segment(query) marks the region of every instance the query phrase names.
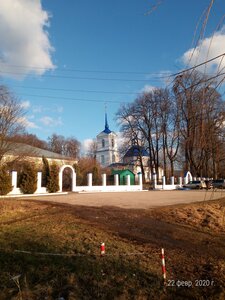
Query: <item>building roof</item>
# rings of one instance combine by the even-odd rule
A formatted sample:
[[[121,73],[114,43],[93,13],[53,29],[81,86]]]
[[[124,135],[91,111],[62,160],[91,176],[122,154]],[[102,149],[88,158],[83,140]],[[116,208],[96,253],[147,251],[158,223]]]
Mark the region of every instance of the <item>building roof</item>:
[[[107,134],[110,134],[112,132],[109,128],[108,122],[107,119],[107,113],[105,113],[105,128],[103,132]]]
[[[63,155],[50,151],[39,148],[29,145],[22,143],[12,143],[12,147],[9,147],[12,149],[7,152],[8,155],[17,155],[35,157],[40,157],[44,156],[44,157],[52,159],[71,160],[75,160],[75,158],[73,158]]]
[[[116,174],[122,175],[127,173],[131,173],[132,175],[136,175],[129,169],[124,169],[122,170],[112,170],[112,173],[113,175]]]
[[[134,145],[130,148],[129,149],[124,156],[125,157],[130,157],[141,156],[139,155],[144,156],[149,156],[148,152],[142,147],[137,145]]]

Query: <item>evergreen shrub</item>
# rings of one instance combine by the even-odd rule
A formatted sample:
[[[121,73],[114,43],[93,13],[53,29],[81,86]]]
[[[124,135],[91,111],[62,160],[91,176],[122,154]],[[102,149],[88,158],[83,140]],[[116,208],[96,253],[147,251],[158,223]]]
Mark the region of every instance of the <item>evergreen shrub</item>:
[[[6,166],[1,166],[0,169],[0,195],[7,195],[12,189],[11,181],[11,177],[8,171]]]
[[[48,161],[45,156],[42,156],[42,186],[45,187],[47,186],[48,179],[50,175],[50,169]]]
[[[32,194],[36,191],[37,187],[37,171],[33,165],[29,163],[25,163],[23,166],[23,168],[19,178],[19,186],[22,193],[27,194]]]
[[[47,179],[47,183],[46,187],[48,192],[50,193],[54,193],[58,191],[59,189],[59,166],[58,168],[57,164],[53,163],[50,167],[50,170],[49,175]]]

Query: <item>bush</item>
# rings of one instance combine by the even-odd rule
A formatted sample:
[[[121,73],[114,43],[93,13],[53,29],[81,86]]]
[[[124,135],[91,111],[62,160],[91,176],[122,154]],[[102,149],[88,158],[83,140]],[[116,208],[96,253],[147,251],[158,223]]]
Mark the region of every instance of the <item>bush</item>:
[[[74,164],[73,166],[75,170],[76,174],[76,185],[79,186],[83,185],[84,176],[83,175],[81,172],[80,166],[78,164]]]
[[[87,185],[87,175],[88,173],[92,173],[93,175],[93,185],[97,185],[101,183],[101,176],[100,174],[102,170],[100,165],[95,159],[91,158],[86,158],[84,157],[79,160],[78,164],[75,164],[74,167],[76,174],[76,180],[77,186],[82,185]]]
[[[93,167],[92,171],[93,181],[93,185],[97,185],[101,184],[101,177],[99,168],[97,164]]]
[[[23,169],[20,175],[19,182],[19,186],[22,193],[27,194],[32,194],[36,191],[37,187],[37,172],[33,165],[29,164],[30,163],[26,163],[23,165]]]
[[[47,179],[47,183],[46,187],[48,192],[51,193],[57,192],[59,189],[59,170],[58,166],[54,163],[53,163],[50,168],[50,172],[49,175]]]
[[[7,170],[6,166],[2,166],[1,168],[0,166],[0,195],[5,195],[9,193],[12,189],[11,181],[11,177]]]
[[[50,175],[50,169],[49,164],[47,159],[43,156],[42,159],[42,186],[46,187],[47,185],[48,179]]]

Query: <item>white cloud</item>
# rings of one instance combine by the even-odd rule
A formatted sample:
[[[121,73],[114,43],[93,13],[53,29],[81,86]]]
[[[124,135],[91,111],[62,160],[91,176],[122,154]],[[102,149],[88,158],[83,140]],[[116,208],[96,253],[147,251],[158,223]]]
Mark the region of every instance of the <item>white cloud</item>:
[[[46,126],[53,127],[59,126],[63,124],[61,118],[62,117],[57,117],[59,118],[55,119],[49,116],[45,116],[41,118],[40,121],[40,122]]]
[[[216,32],[210,37],[203,39],[195,49],[193,48],[185,52],[181,59],[182,62],[186,65],[191,67],[201,63],[217,56],[225,52],[225,26],[223,26],[222,29]],[[198,67],[198,70],[204,72],[216,72],[220,71],[225,68],[225,57],[221,57],[200,67]]]
[[[125,137],[124,139],[123,134],[124,133],[120,132],[115,133],[117,134],[117,147],[120,149],[124,143],[125,141]]]
[[[63,112],[64,109],[63,106],[57,105],[55,105],[55,112],[59,113],[59,114]]]
[[[156,87],[149,85],[145,85],[141,90],[140,92],[143,93],[148,93],[153,92],[156,88]]]
[[[0,65],[1,75],[16,78],[22,78],[28,74],[33,73],[41,76],[45,71],[50,70],[55,68],[51,59],[51,55],[53,48],[50,43],[46,29],[49,24],[49,16],[47,12],[42,9],[41,0],[0,0],[0,7]]]
[[[89,152],[90,147],[94,140],[92,139],[86,139],[82,141],[81,146],[81,152],[85,154],[87,154],[88,150]]]
[[[38,126],[33,122],[29,121],[28,118],[24,117],[22,117],[17,121],[27,128],[37,129],[40,127]]]
[[[22,100],[21,104],[20,104],[23,109],[28,109],[30,106],[30,102],[27,100],[23,101]]]
[[[43,111],[43,107],[41,106],[34,106],[32,109],[33,113],[42,113]]]

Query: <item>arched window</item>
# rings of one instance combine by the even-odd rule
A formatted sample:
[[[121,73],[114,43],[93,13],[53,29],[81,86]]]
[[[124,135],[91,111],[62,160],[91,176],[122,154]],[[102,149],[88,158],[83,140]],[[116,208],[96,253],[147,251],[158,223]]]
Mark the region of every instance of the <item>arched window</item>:
[[[105,141],[106,140],[102,139],[102,148],[106,147],[105,146]]]

